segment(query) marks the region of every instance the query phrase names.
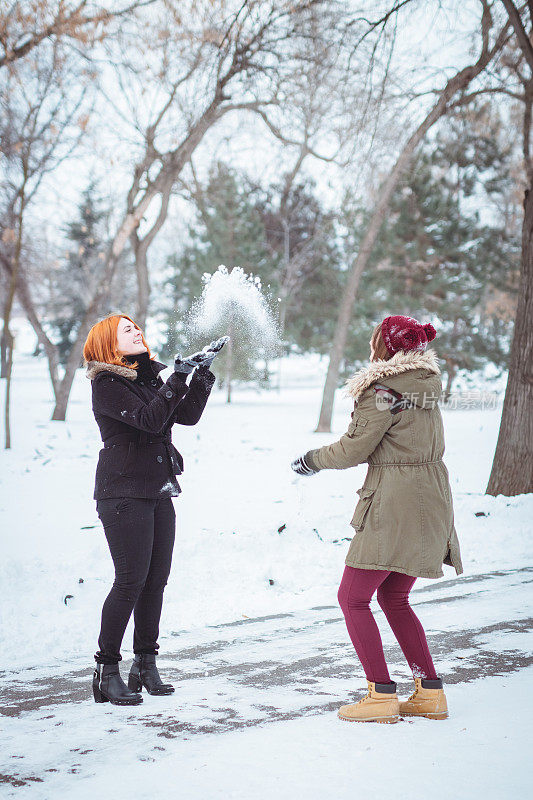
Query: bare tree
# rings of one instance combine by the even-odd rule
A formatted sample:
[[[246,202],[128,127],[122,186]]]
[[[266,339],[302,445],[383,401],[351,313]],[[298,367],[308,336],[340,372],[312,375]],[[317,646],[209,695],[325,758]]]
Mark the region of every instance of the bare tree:
[[[338,12],[338,4],[319,1],[298,4],[292,8],[290,4],[273,2],[269,5],[252,1],[243,3],[226,36],[213,40],[212,22],[194,44],[191,37],[183,37],[184,52],[180,56],[181,75],[167,86],[164,102],[144,131],[144,151],[142,165],[136,164],[137,175],[131,185],[128,201],[130,205],[146,172],[165,155],[160,143],[160,130],[167,128],[176,117],[176,106],[180,111],[175,126],[179,131],[184,116],[188,117],[189,130],[184,131],[184,138],[194,135],[200,122],[208,125],[202,137],[229,111],[245,111],[254,114],[284,147],[297,149],[297,158],[289,183],[296,177],[306,157],[310,156],[326,162],[339,162],[348,141],[353,149],[357,141],[356,127],[361,125],[360,91],[352,91],[349,100],[346,91],[341,103],[344,126],[337,125],[335,138],[331,135],[335,125],[332,97],[342,84],[347,72],[347,65],[339,66],[339,54],[346,46],[347,32],[340,23],[332,24],[332,10]],[[160,193],[160,204],[150,227],[140,236],[140,224],[131,231],[130,239],[136,262],[138,285],[137,318],[144,324],[148,308],[150,290],[147,260],[147,252],[167,217],[172,189],[182,168],[181,163],[166,169],[168,181]],[[205,82],[197,77],[207,66],[218,82],[209,88],[214,100],[203,120],[198,120],[196,101],[192,113],[182,100],[185,92],[197,97],[199,87],[205,94]],[[335,141],[330,153],[324,152],[315,143],[326,130]],[[172,60],[176,58],[176,44],[172,41],[172,55],[162,48],[160,63],[165,63],[167,74]],[[285,56],[290,52],[294,65],[288,70],[285,65]],[[225,91],[233,102],[220,102]],[[290,115],[281,110],[281,106],[290,109]],[[161,84],[159,67],[156,80]],[[330,34],[323,35],[329,24]],[[351,46],[355,35],[350,31]]]
[[[345,351],[350,319],[361,276],[367,265],[394,193],[400,179],[409,165],[418,146],[435,123],[444,116],[458,98],[487,67],[502,48],[508,38],[508,24],[503,27],[491,42],[491,33],[494,25],[489,3],[485,0],[481,0],[482,9],[481,28],[482,47],[477,61],[460,70],[447,81],[443,89],[436,91],[438,99],[404,145],[391,170],[380,189],[378,199],[356,257],[351,267],[344,294],[341,300],[335,334],[330,354],[330,358],[323,396],[317,431],[330,431],[335,391],[337,387],[341,362]]]
[[[13,356],[13,336],[10,330],[10,320],[16,291],[22,289],[22,297],[30,297],[23,273],[23,254],[26,216],[29,205],[34,201],[46,176],[55,169],[71,154],[83,132],[85,121],[83,113],[85,89],[78,79],[76,92],[68,86],[71,66],[54,43],[40,63],[8,74],[3,83],[0,98],[3,112],[0,139],[4,162],[4,181],[2,187],[3,214],[0,223],[0,264],[7,278],[7,291],[3,306],[2,355],[2,376],[6,378],[5,426],[5,447],[10,448],[10,393]],[[47,346],[53,386],[57,386],[57,354],[48,340]],[[30,313],[36,317],[32,308]],[[44,333],[40,324],[39,331]]]
[[[499,494],[508,496],[533,492],[533,241],[533,160],[531,152],[531,132],[533,97],[533,49],[531,42],[533,31],[533,5],[530,1],[519,8],[510,0],[502,0],[524,61],[526,74],[515,61],[514,70],[518,76],[523,90],[521,97],[514,92],[513,97],[523,102],[523,128],[522,135],[525,181],[521,268],[514,331],[510,354],[509,372],[496,451],[486,493],[495,496]]]
[[[208,132],[230,112],[250,112],[260,117],[272,132],[281,133],[269,116],[269,110],[280,106],[282,88],[289,85],[293,75],[306,70],[314,57],[323,58],[323,52],[303,47],[305,41],[309,42],[309,28],[314,15],[319,13],[324,36],[352,36],[352,43],[357,33],[346,27],[342,4],[325,0],[302,0],[296,3],[285,0],[244,0],[232,16],[225,18],[218,7],[205,16],[191,18],[185,28],[182,20],[167,20],[167,25],[177,25],[161,35],[168,36],[170,44],[181,42],[189,56],[173,64],[170,46],[167,60],[157,74],[160,83],[164,83],[166,94],[143,127],[139,121],[138,130],[143,134],[143,148],[135,164],[123,214],[109,248],[101,283],[89,301],[62,380],[53,419],[64,419],[70,388],[78,365],[83,342],[100,309],[103,299],[107,296],[118,258],[129,240],[135,253],[139,291],[137,318],[142,326],[146,316],[149,291],[147,252],[166,219],[171,193],[185,166]],[[302,142],[286,139],[297,146]]]

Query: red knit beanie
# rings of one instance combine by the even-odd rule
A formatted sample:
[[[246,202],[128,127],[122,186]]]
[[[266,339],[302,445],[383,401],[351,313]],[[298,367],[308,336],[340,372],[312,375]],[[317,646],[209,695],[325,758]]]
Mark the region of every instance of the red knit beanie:
[[[401,315],[387,316],[381,323],[381,332],[383,340],[389,353],[392,355],[400,350],[407,351],[422,351],[426,349],[428,342],[433,340],[436,336],[436,332],[433,326],[428,323],[423,325],[414,318]]]

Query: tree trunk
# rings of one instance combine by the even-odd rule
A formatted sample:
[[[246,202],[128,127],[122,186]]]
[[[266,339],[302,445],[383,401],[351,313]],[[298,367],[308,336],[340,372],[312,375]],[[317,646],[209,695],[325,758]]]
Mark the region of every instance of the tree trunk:
[[[65,421],[66,417],[66,411],[73,382],[75,377],[77,366],[73,370],[71,367],[68,371],[66,370],[63,378],[60,382],[58,390],[55,397],[55,405],[51,420],[54,421]]]
[[[226,345],[227,349],[226,379],[227,387],[227,403],[231,403],[232,376],[233,370],[233,343],[232,339],[233,333],[233,325],[231,321],[230,322],[227,335],[229,336],[229,340]]]
[[[9,337],[4,325],[0,341],[0,378],[7,378],[8,370],[8,364],[10,357],[10,351],[11,347],[9,343]]]
[[[75,344],[71,347],[62,379],[58,382],[58,386],[55,395],[56,402],[51,419],[54,421],[65,421],[68,402],[76,371],[80,366],[82,347],[82,343],[86,338],[91,326],[91,322],[86,314],[78,331]]]
[[[319,419],[316,432],[330,432],[335,392],[338,382],[340,365],[344,354],[352,311],[358,288],[361,275],[366,267],[399,180],[408,166],[417,147],[431,127],[447,112],[451,101],[457,93],[464,90],[485,68],[496,52],[500,50],[505,40],[506,27],[501,31],[492,49],[488,49],[488,31],[490,27],[490,16],[484,12],[482,24],[483,30],[483,49],[477,62],[461,70],[448,81],[437,102],[407,142],[399,156],[383,186],[363,240],[348,277],[346,288],[341,300],[335,332],[330,354],[330,358]]]
[[[39,343],[43,348],[46,354],[48,361],[49,372],[55,396],[59,388],[58,368],[59,364],[58,350],[56,345],[52,343],[46,334],[38,318],[23,271],[18,273],[16,291],[18,299],[37,337]],[[12,265],[0,252],[0,264],[5,270],[7,276],[11,279],[12,271]]]
[[[166,220],[168,214],[169,202],[173,184],[172,180],[168,180],[161,193],[161,206],[157,217],[151,228],[142,239],[139,238],[137,226],[131,233],[130,240],[134,251],[137,281],[137,305],[135,315],[135,323],[145,332],[151,290],[148,271],[147,258],[148,250]]]
[[[522,239],[522,260],[518,301],[509,366],[509,372],[496,450],[486,494],[511,496],[533,492],[533,288],[533,192],[530,188],[525,194]]]
[[[284,266],[279,290],[280,298],[278,309],[278,320],[279,338],[283,341],[286,321],[286,317],[291,277],[290,240],[290,227],[287,220],[282,219],[284,243]]]
[[[4,332],[7,343],[7,352],[8,354],[6,368],[5,416],[4,418],[5,426],[5,449],[11,449],[10,424],[10,395],[13,357],[14,339],[8,328],[8,330]]]
[[[451,393],[451,388],[454,380],[457,373],[457,365],[450,359],[446,359],[447,375],[447,379],[446,386],[444,392],[444,399],[446,402],[449,400]]]
[[[10,319],[15,296],[21,259],[23,235],[24,214],[26,202],[27,169],[25,165],[24,172],[24,179],[21,186],[20,195],[20,208],[17,221],[18,225],[17,236],[7,297],[4,310],[3,332],[8,350],[6,376],[5,411],[4,417],[5,429],[5,449],[10,449],[11,445],[10,424],[10,395],[13,359],[14,338],[10,330]]]
[[[383,187],[382,191],[357,255],[352,266],[341,302],[331,350],[322,403],[316,432],[330,432],[335,392],[338,384],[340,366],[344,355],[352,312],[361,276],[367,265],[397,185],[404,171],[407,167],[416,148],[430,128],[444,112],[444,108],[437,114],[435,107],[408,141],[396,162]]]
[[[145,330],[149,301],[150,291],[147,262],[147,248],[137,240],[137,245],[134,251],[137,281],[137,301],[135,315],[135,322],[144,333]]]

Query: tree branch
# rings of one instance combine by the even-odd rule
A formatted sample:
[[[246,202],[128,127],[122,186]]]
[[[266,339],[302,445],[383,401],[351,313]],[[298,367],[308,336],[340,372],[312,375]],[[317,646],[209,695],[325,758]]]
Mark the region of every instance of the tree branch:
[[[522,22],[519,11],[517,9],[512,0],[501,0],[508,14],[509,19],[516,34],[518,42],[526,60],[533,72],[533,49],[531,42]]]
[[[300,141],[291,139],[283,134],[271,121],[263,110],[252,104],[235,104],[234,108],[246,108],[259,115],[276,138],[284,144],[295,146],[301,148],[305,146],[306,153],[320,160],[331,163],[337,163],[336,156],[327,156],[319,153],[305,143]]]
[[[58,13],[52,22],[40,31],[31,35],[29,39],[20,44],[16,44],[10,48],[6,36],[2,41],[5,53],[0,59],[0,69],[22,58],[26,55],[43,41],[54,36],[59,37],[64,35],[69,38],[76,38],[78,28],[84,28],[91,25],[105,24],[116,18],[124,16],[141,7],[152,5],[156,0],[139,0],[117,11],[113,12],[103,9],[98,13],[88,16],[80,15],[81,10],[86,4],[86,0],[82,1],[69,15],[63,16],[61,3]]]

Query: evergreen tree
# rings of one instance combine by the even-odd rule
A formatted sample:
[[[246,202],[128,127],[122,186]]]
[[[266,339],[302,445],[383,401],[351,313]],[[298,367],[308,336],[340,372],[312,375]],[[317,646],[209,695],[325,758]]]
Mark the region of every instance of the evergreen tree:
[[[259,277],[274,309],[276,306],[286,350],[327,353],[333,330],[339,294],[342,289],[343,276],[333,214],[324,212],[313,192],[314,184],[296,184],[287,192],[281,184],[264,188],[250,183],[246,176],[233,171],[223,164],[216,164],[211,171],[206,189],[198,187],[193,194],[198,209],[196,221],[189,231],[190,241],[180,254],[173,255],[168,261],[164,292],[170,301],[166,304],[165,321],[167,328],[166,357],[201,342],[191,340],[186,327],[186,312],[202,289],[201,277],[204,272],[213,273],[221,263],[230,268],[237,265]],[[248,355],[236,352],[237,376],[244,380],[258,374]],[[223,353],[218,363],[222,364],[228,353]]]
[[[334,214],[323,209],[315,193],[316,189],[314,181],[293,184],[288,191],[281,185],[270,186],[261,209],[268,244],[275,272],[271,279],[279,299],[280,327],[288,350],[296,349],[302,352],[328,353],[333,332],[339,295],[342,290],[343,278]]]
[[[56,268],[52,274],[50,290],[51,294],[49,325],[54,332],[59,352],[60,363],[65,365],[80,323],[85,311],[87,299],[91,296],[101,274],[107,246],[106,224],[109,214],[98,198],[95,184],[91,182],[83,194],[76,219],[67,225],[65,231],[67,241],[71,243],[64,258],[58,261]],[[124,280],[127,262],[126,253],[115,273],[107,303],[109,311],[132,306],[134,301],[135,289],[133,281]]]
[[[505,370],[512,326],[512,307],[519,265],[519,229],[500,210],[512,191],[511,167],[513,155],[510,148],[501,144],[499,119],[487,121],[482,115],[483,124],[465,126],[460,119],[453,119],[432,145],[423,148],[394,196],[390,213],[372,257],[372,267],[362,279],[360,311],[371,312],[372,325],[364,328],[365,350],[368,359],[368,338],[374,324],[387,314],[402,313],[418,318],[435,319],[439,332],[437,350],[446,363],[448,392],[459,369],[474,371],[490,363]],[[357,342],[355,318],[353,340]]]
[[[165,294],[169,299],[164,308],[163,317],[167,330],[163,355],[169,359],[176,353],[199,348],[206,344],[205,337],[199,337],[187,326],[187,315],[195,300],[200,297],[203,287],[202,276],[206,273],[212,274],[223,263],[230,271],[235,266],[241,266],[246,273],[258,276],[264,286],[269,283],[271,264],[265,242],[265,232],[262,220],[253,203],[261,189],[251,185],[243,175],[239,175],[222,163],[216,163],[211,170],[205,188],[197,185],[193,193],[197,211],[195,223],[189,229],[189,242],[180,254],[174,254],[167,260],[167,272],[164,284]],[[232,347],[232,379],[264,381],[266,372],[255,367],[259,354],[246,345],[244,338],[235,334]],[[228,352],[227,346],[217,359],[218,374],[226,375],[225,364]],[[227,331],[212,331],[213,338],[223,334]],[[243,330],[244,320],[238,325]]]

